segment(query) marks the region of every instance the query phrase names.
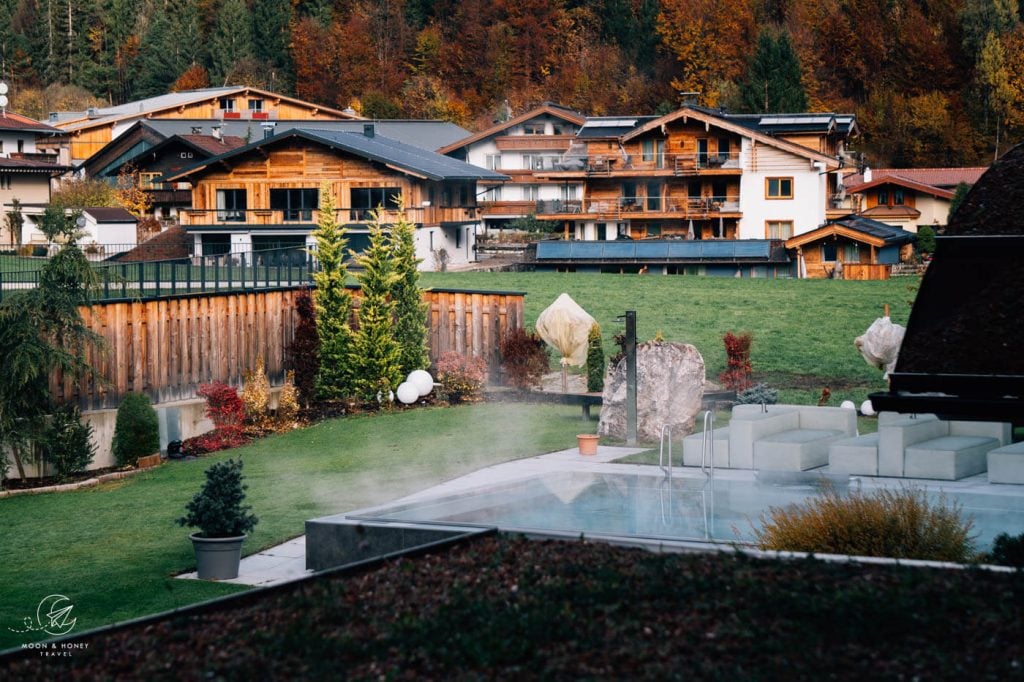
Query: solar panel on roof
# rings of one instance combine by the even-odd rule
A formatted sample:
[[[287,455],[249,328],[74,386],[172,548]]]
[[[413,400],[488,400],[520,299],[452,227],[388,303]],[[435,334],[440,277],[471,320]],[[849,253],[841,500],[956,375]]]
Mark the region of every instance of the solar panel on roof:
[[[735,257],[752,258],[767,258],[770,254],[770,241],[739,241],[735,242],[735,249],[734,253]]]
[[[637,242],[635,252],[636,257],[641,258],[659,259],[668,257],[669,251],[669,242],[658,241],[656,242]]]
[[[702,241],[702,251],[701,256],[706,259],[725,259],[733,257],[734,253],[734,242],[728,241]]]
[[[636,244],[629,242],[604,242],[603,256],[606,258],[634,258],[636,254]]]
[[[603,127],[618,127],[635,126],[638,120],[634,119],[603,119],[601,120],[589,120],[584,124],[584,128]]]
[[[806,124],[828,124],[832,119],[832,117],[824,116],[819,116],[815,117],[764,117],[759,121],[759,125],[783,125]]]
[[[572,242],[560,241],[540,241],[537,246],[537,256],[538,260],[549,259],[561,259],[568,258],[571,252]]]
[[[675,258],[696,259],[700,258],[701,252],[701,241],[681,241],[669,243],[668,257]]]

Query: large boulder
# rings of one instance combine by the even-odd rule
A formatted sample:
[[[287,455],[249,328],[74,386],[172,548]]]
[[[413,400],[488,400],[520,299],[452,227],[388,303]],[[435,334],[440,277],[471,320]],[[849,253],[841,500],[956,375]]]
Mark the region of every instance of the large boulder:
[[[637,345],[637,433],[639,441],[656,442],[660,439],[663,425],[672,425],[673,437],[677,440],[693,431],[694,421],[701,408],[705,382],[705,366],[701,354],[690,344],[652,342]],[[626,438],[626,362],[624,358],[610,371],[605,381],[598,433],[603,436],[621,439]]]

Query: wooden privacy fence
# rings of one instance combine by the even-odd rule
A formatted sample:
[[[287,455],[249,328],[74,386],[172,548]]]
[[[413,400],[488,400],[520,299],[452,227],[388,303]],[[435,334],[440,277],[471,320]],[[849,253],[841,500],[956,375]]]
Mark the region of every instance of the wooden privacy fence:
[[[254,369],[258,358],[262,355],[271,384],[282,384],[288,364],[287,349],[294,336],[298,318],[295,304],[302,288],[283,289],[190,295],[145,301],[99,303],[81,310],[87,325],[106,340],[106,352],[90,351],[90,363],[106,381],[76,380],[56,374],[50,379],[54,397],[60,400],[76,400],[82,409],[115,409],[127,392],[143,392],[156,403],[196,398],[199,385],[217,380],[239,386],[246,371]],[[524,293],[488,292],[442,289],[424,290],[428,313],[430,356],[432,361],[447,350],[485,358],[493,370],[498,367],[501,341],[508,330],[523,326]],[[358,308],[359,290],[353,289],[354,308]]]

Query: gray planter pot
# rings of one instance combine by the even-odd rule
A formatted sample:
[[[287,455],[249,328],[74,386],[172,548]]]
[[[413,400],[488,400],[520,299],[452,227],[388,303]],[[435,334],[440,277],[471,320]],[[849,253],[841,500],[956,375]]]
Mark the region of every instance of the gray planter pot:
[[[207,538],[201,537],[197,534],[190,534],[194,548],[197,564],[198,579],[209,580],[223,580],[232,579],[238,576],[241,553],[241,547],[246,535],[226,538]]]

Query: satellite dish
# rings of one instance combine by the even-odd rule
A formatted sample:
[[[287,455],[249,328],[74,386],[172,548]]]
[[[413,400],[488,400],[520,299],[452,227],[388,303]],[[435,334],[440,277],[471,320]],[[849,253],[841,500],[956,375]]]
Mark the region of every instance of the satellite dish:
[[[8,91],[8,85],[4,82],[0,82],[0,95],[6,95]]]

